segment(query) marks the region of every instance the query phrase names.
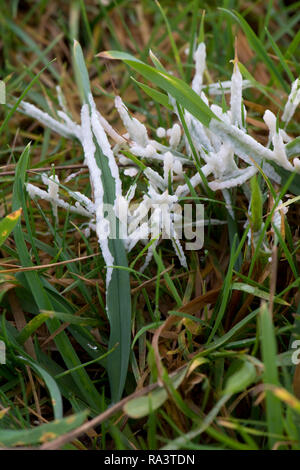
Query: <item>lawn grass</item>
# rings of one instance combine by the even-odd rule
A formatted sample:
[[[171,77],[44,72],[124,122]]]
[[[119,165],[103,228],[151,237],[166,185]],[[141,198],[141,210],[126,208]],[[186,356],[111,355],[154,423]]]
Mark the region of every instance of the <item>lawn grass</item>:
[[[299,260],[299,175],[274,165],[280,176],[279,185],[256,163],[258,171],[248,184],[214,192],[202,170],[203,160],[192,140],[183,111],[188,110],[207,126],[213,117],[210,108],[191,93],[189,86],[194,75],[192,47],[205,40],[208,67],[203,76],[207,84],[230,79],[235,51],[235,38],[241,73],[253,86],[243,91],[249,134],[265,147],[268,143],[268,129],[262,118],[267,108],[280,120],[292,83],[299,75],[299,2],[194,1],[182,2],[142,2],[115,0],[107,6],[96,0],[67,2],[0,2],[1,48],[1,75],[6,85],[6,105],[1,104],[0,151],[0,343],[6,347],[6,362],[0,365],[0,448],[20,446],[47,449],[144,450],[148,449],[235,450],[300,449],[299,421],[300,405],[299,366],[292,362],[300,333]],[[17,109],[22,101],[30,102],[57,120],[57,110],[65,100],[68,113],[78,124],[82,102],[90,106],[89,87],[99,110],[118,133],[125,133],[112,101],[118,93],[132,115],[145,125],[153,137],[158,127],[168,128],[180,121],[192,153],[188,157],[183,146],[177,154],[199,172],[201,184],[194,188],[191,183],[192,169],[184,177],[189,189],[180,202],[203,202],[205,218],[204,245],[199,251],[185,251],[188,269],[182,266],[169,239],[153,244],[153,259],[141,274],[148,247],[139,242],[127,256],[121,240],[110,241],[109,249],[117,262],[108,283],[109,266],[94,232],[87,234],[85,217],[59,207],[57,218],[49,203],[38,198],[30,199],[25,184],[41,187],[41,172],[60,177],[60,193],[71,205],[77,191],[92,199],[97,186],[90,183],[86,148],[75,139],[59,135]],[[124,194],[136,183],[136,198],[140,201],[147,187],[145,172],[150,162],[120,149],[139,169],[134,178],[120,170]],[[98,144],[96,161],[101,172],[105,201],[113,203],[118,189],[108,157]],[[299,109],[285,128],[294,141],[286,146],[289,157],[299,157]],[[229,95],[224,93],[212,98],[223,110],[230,108]],[[170,110],[167,92],[178,100],[178,117]],[[112,51],[121,61],[104,60],[102,51]],[[280,228],[273,222],[276,214],[282,219]],[[169,174],[168,189],[172,194],[173,185]],[[158,171],[159,163],[150,166]]]

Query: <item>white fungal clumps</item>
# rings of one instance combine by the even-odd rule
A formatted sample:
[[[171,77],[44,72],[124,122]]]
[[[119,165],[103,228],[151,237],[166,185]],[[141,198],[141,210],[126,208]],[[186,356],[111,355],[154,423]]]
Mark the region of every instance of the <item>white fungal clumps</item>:
[[[46,201],[51,202],[52,208],[54,207],[53,213],[55,217],[55,208],[59,207],[71,212],[71,213],[75,213],[81,215],[85,217],[92,217],[92,214],[85,209],[79,204],[75,206],[73,206],[61,199],[57,195],[55,198],[46,191],[43,190],[34,185],[27,183],[26,185],[26,189],[30,197],[33,199],[37,197]]]
[[[77,201],[75,204],[76,207],[78,207],[78,204],[82,206],[92,215],[95,213],[95,205],[88,197],[83,194],[79,192],[76,191],[73,193],[75,198]]]
[[[166,152],[164,156],[164,165],[163,169],[164,175],[164,181],[167,186],[169,179],[169,175],[172,182],[173,178],[173,172],[174,158],[171,152]]]
[[[138,169],[134,167],[129,167],[124,170],[124,174],[127,176],[131,177],[135,177],[138,173]]]
[[[52,176],[48,177],[47,176],[46,174],[42,174],[42,180],[44,184],[48,185],[48,194],[52,201],[52,208],[53,214],[57,222],[58,222],[58,217],[57,204],[56,199],[58,198],[59,184],[59,180],[57,175]]]
[[[110,238],[115,235],[113,221],[106,213],[106,193],[103,168],[109,173],[112,184],[109,188],[113,198],[112,216],[119,219],[120,235],[128,253],[140,242],[145,245],[149,244],[141,270],[146,269],[153,256],[153,251],[164,238],[170,239],[176,256],[183,267],[188,267],[181,239],[180,215],[178,211],[180,199],[191,194],[191,189],[203,184],[203,177],[212,191],[222,191],[226,208],[234,219],[234,206],[230,189],[239,186],[250,202],[251,196],[248,180],[262,167],[264,173],[274,182],[281,184],[281,177],[276,170],[276,164],[289,171],[300,173],[300,159],[295,157],[292,162],[288,159],[287,144],[292,140],[271,111],[267,110],[263,117],[269,131],[269,140],[266,147],[246,132],[246,109],[243,103],[243,90],[252,84],[247,80],[243,80],[236,56],[234,62],[231,80],[205,84],[206,54],[205,43],[200,43],[194,52],[195,72],[191,86],[214,115],[206,126],[187,110],[183,110],[189,137],[183,131],[175,98],[169,95],[169,100],[174,112],[174,122],[169,124],[170,128],[158,127],[152,139],[145,125],[131,115],[120,97],[115,97],[115,107],[125,127],[125,135],[120,135],[99,112],[91,94],[87,104],[82,105],[80,125],[73,121],[66,105],[61,89],[57,87],[59,106],[56,119],[29,103],[21,102],[20,111],[34,118],[63,137],[77,139],[83,147],[84,163],[88,166],[91,188],[91,198],[77,191],[68,190],[71,203],[65,201],[60,195],[60,183],[57,175],[53,176],[42,175],[42,182],[48,189],[42,189],[30,183],[26,185],[29,197],[44,199],[51,204],[53,215],[58,223],[58,207],[87,218],[81,226],[86,238],[95,231],[107,268],[107,286],[111,279],[113,266],[115,261],[110,249]],[[292,85],[281,120],[287,126],[300,102],[300,82],[298,78]],[[211,96],[230,92],[229,109],[224,109],[211,101]],[[226,222],[212,219],[208,221],[202,218],[193,222],[197,227],[209,224],[220,224]],[[123,195],[120,167],[122,177],[134,179],[127,193]],[[285,211],[274,213],[273,223],[280,229]],[[71,185],[79,171],[67,177],[63,183]],[[260,232],[254,234],[249,231],[249,241],[257,242]],[[97,153],[96,146],[102,150]],[[113,149],[109,141],[114,143]]]
[[[206,66],[206,50],[205,43],[201,42],[194,53],[195,69],[195,74],[192,83],[192,88],[196,93],[200,94],[202,88],[203,80],[203,76]]]
[[[172,128],[167,131],[167,134],[169,138],[169,142],[171,147],[174,148],[178,147],[181,137],[181,129],[178,123],[175,123]]]
[[[77,137],[74,133],[74,128],[69,126],[67,122],[64,124],[58,121],[53,118],[48,114],[40,110],[35,106],[29,103],[22,101],[19,109],[31,117],[43,123],[47,127],[48,127],[59,134],[65,137]]]
[[[102,178],[101,170],[97,164],[95,157],[96,148],[93,139],[89,106],[88,104],[83,104],[81,112],[81,118],[82,144],[84,151],[86,163],[89,169],[90,179],[94,195],[94,201],[96,225],[96,231],[101,249],[103,257],[108,267],[107,270],[106,283],[108,288],[112,274],[112,267],[114,263],[114,259],[109,249],[108,243],[108,239],[110,231],[109,221],[104,216],[104,190],[101,182]],[[98,133],[97,137],[101,142],[102,133],[97,129]],[[106,145],[108,144],[104,140],[104,147],[103,151],[107,151]]]
[[[277,133],[276,126],[276,117],[271,111],[267,110],[264,115],[264,120],[268,127],[270,135],[269,138],[273,145],[273,157],[280,165],[288,170],[293,170],[293,166],[288,160],[286,153],[284,142],[284,134],[280,128]]]
[[[130,138],[135,142],[142,147],[146,147],[148,143],[148,137],[146,127],[135,118],[130,117],[127,109],[121,98],[118,95],[115,99],[115,106],[119,113],[124,125],[128,131]]]
[[[300,81],[298,77],[293,83],[292,86],[288,99],[283,112],[282,119],[287,125],[289,121],[290,121],[294,114],[300,102]]]
[[[231,96],[230,100],[231,114],[231,121],[233,125],[242,128],[242,76],[240,72],[237,60],[234,60],[234,68],[231,81]]]
[[[164,138],[166,134],[166,130],[162,127],[158,127],[160,128],[157,128],[156,133],[157,137],[160,138]]]
[[[205,91],[206,91],[211,95],[219,95],[231,93],[231,84],[232,84],[231,80],[227,80],[229,81],[225,81],[209,84],[202,87]],[[248,88],[252,86],[251,81],[249,80],[244,80],[243,78],[242,83],[242,88],[243,90]]]
[[[91,108],[91,123],[94,135],[103,153],[108,160],[108,164],[110,169],[111,175],[114,180],[115,184],[115,201],[119,195],[120,196],[122,192],[119,171],[115,158],[112,151],[107,137],[102,126],[99,121],[97,113],[95,104],[92,96],[90,95],[89,99]]]
[[[288,212],[288,207],[282,207],[281,209],[277,210],[275,210],[273,216],[273,221],[272,219],[273,225],[277,228],[280,233],[281,231],[281,229],[282,223],[284,219],[285,214]],[[279,208],[282,204],[284,202],[280,199],[278,202],[278,206]]]

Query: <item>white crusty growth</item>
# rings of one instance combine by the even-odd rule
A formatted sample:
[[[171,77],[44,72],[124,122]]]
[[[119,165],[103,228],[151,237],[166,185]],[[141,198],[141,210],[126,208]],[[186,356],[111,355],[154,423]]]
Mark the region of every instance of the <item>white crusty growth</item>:
[[[280,165],[288,170],[293,170],[293,165],[289,162],[286,154],[285,147],[283,140],[283,136],[280,128],[277,133],[276,126],[276,117],[270,110],[266,110],[263,118],[269,129],[270,135],[270,139],[273,145],[273,154],[274,158]]]
[[[48,192],[39,188],[31,183],[26,183],[26,189],[30,197],[33,199],[37,197],[51,203],[52,207],[60,207],[66,210],[89,218],[93,218],[93,214],[84,208],[79,204],[73,206],[61,199],[57,195],[55,198]]]
[[[98,118],[96,107],[93,98],[90,94],[89,98],[91,109],[91,123],[93,132],[96,138],[98,144],[102,151],[104,155],[108,160],[108,163],[112,178],[114,179],[115,185],[115,202],[117,198],[122,192],[119,171],[117,164],[107,137],[101,124]]]
[[[237,56],[234,61],[233,73],[231,80],[231,97],[230,101],[231,115],[231,120],[232,124],[242,129],[242,85],[243,79],[242,81],[242,76],[239,69]]]
[[[48,114],[42,111],[35,106],[29,103],[22,101],[20,105],[19,110],[39,121],[43,124],[59,134],[65,137],[78,137],[74,132],[74,127],[70,128],[67,123],[65,124],[58,121],[53,118]]]
[[[96,148],[93,139],[91,124],[90,113],[88,104],[83,104],[81,112],[81,116],[82,144],[85,156],[85,160],[89,170],[90,180],[94,196],[94,200],[96,223],[96,231],[103,257],[107,266],[108,266],[107,271],[106,282],[108,287],[110,282],[112,273],[112,267],[114,263],[114,259],[109,249],[108,242],[108,237],[110,232],[109,221],[104,218],[104,211],[103,200],[104,194],[101,171],[96,162],[95,155]]]
[[[292,86],[291,91],[290,93],[286,104],[284,110],[282,117],[282,121],[283,121],[287,124],[291,119],[296,110],[296,109],[300,102],[300,81],[298,77],[293,83]]]
[[[153,229],[152,240],[142,270],[146,268],[152,257],[154,249],[165,234],[169,235],[182,266],[187,267],[186,259],[179,239],[175,209],[179,199],[190,194],[190,189],[202,184],[202,178],[194,163],[195,150],[200,160],[201,173],[207,180],[209,188],[214,191],[221,190],[228,210],[234,218],[229,188],[240,186],[248,198],[250,191],[247,182],[257,171],[257,165],[261,166],[265,174],[277,183],[281,184],[281,177],[269,162],[274,162],[287,170],[300,172],[300,160],[294,157],[294,165],[288,160],[287,145],[291,140],[284,129],[277,128],[275,115],[267,109],[263,118],[269,130],[269,141],[266,147],[246,132],[246,114],[242,95],[243,89],[251,85],[249,81],[243,80],[236,55],[231,80],[206,84],[204,78],[206,66],[206,53],[205,44],[201,42],[194,52],[195,72],[191,86],[215,115],[207,127],[185,109],[184,118],[190,135],[189,140],[182,130],[180,119],[175,98],[169,95],[169,101],[176,115],[169,125],[170,129],[158,127],[153,138],[149,137],[146,126],[130,115],[120,96],[115,97],[115,106],[126,129],[126,134],[120,136],[99,112],[91,95],[88,103],[81,108],[81,126],[72,120],[64,102],[62,92],[58,88],[58,96],[61,109],[57,112],[58,120],[31,104],[23,102],[20,106],[21,111],[37,119],[43,124],[64,137],[77,138],[83,147],[85,160],[89,170],[93,200],[78,192],[69,191],[69,196],[76,200],[75,205],[68,204],[59,197],[59,182],[57,177],[43,176],[43,181],[49,187],[46,191],[27,183],[27,190],[31,197],[39,197],[50,202],[56,219],[58,207],[86,216],[89,220],[84,224],[87,235],[92,230],[96,231],[105,262],[108,267],[106,283],[110,282],[114,260],[109,248],[108,238],[112,227],[104,214],[104,190],[102,182],[103,176],[95,158],[96,144],[100,147],[112,177],[115,189],[114,214],[119,217],[125,248],[129,253],[139,240],[146,245],[149,241],[149,228]],[[293,84],[281,119],[287,126],[300,102],[300,83],[298,78]],[[117,163],[124,168],[125,178],[134,178],[142,167],[143,184],[132,184],[126,196],[122,196],[122,184]],[[230,92],[230,109],[224,111],[219,105],[209,102],[204,90],[210,95]],[[107,135],[117,144],[112,150]],[[196,220],[196,226],[207,224],[202,220]],[[145,216],[152,211],[150,219],[145,222]],[[140,194],[134,195],[138,186]],[[221,223],[210,219],[209,223]],[[72,181],[70,176],[66,181]]]
[[[198,46],[195,52],[193,57],[195,62],[195,74],[192,83],[192,89],[197,93],[200,95],[202,87],[203,81],[203,76],[206,66],[206,47],[205,45],[202,41]]]
[[[48,193],[49,195],[52,200],[52,208],[53,214],[57,222],[58,222],[58,217],[57,204],[56,200],[58,199],[59,185],[59,180],[57,175],[53,175],[49,177],[45,174],[42,174],[42,180],[45,185],[48,185]]]
[[[131,139],[142,147],[146,147],[149,141],[147,133],[146,127],[135,118],[131,118],[125,105],[120,97],[116,95],[115,102],[115,106],[119,113],[124,125],[128,131]]]

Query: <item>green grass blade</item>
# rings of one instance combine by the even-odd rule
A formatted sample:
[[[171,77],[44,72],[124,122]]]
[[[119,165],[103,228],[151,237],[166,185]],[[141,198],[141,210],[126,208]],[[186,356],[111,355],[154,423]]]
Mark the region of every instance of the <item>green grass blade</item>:
[[[29,158],[30,145],[28,145],[20,157],[16,169],[16,174],[13,191],[13,209],[21,206],[26,217],[27,215],[27,210],[24,192],[24,188],[25,176]],[[52,303],[40,277],[36,271],[30,271],[23,274],[30,289],[34,299],[37,305],[40,310],[53,310]],[[85,370],[84,369],[74,372],[72,376],[77,385],[86,397],[89,406],[97,410],[99,406],[99,397],[96,389]],[[68,368],[72,368],[80,364],[79,358],[75,352],[70,341],[65,332],[62,332],[55,337],[55,342],[62,356],[64,361]],[[14,230],[14,237],[20,260],[23,266],[32,266],[32,262],[25,241],[21,225],[20,218]],[[57,318],[52,318],[47,321],[47,326],[52,334],[62,325]]]
[[[157,102],[163,106],[171,111],[173,111],[173,109],[169,102],[168,96],[167,95],[156,90],[136,80],[132,77],[132,80],[149,96]]]
[[[300,136],[294,139],[286,145],[286,151],[288,158],[300,154]]]
[[[21,102],[25,97],[34,84],[38,81],[40,76],[48,67],[50,63],[45,67],[36,75],[25,89],[7,114],[0,127],[0,135],[1,135],[9,122],[12,116],[18,107]]]
[[[180,58],[179,52],[174,39],[173,36],[171,28],[167,17],[166,14],[158,1],[159,0],[155,0],[158,7],[164,20],[167,30],[172,49],[174,57],[175,57],[176,64],[180,73],[181,77],[184,78],[184,73],[182,65],[182,62]]]
[[[59,81],[60,78],[58,73],[53,65],[49,65],[49,61],[44,55],[36,43],[25,31],[25,30],[20,27],[15,23],[8,18],[3,18],[2,16],[1,21],[4,21],[6,26],[22,41],[34,52],[47,67],[55,79]]]
[[[220,8],[223,12],[232,17],[236,20],[243,30],[248,40],[250,45],[255,53],[262,61],[267,67],[273,79],[282,86],[284,90],[288,93],[289,89],[287,84],[266,51],[264,46],[261,41],[254,32],[247,22],[238,12],[231,10]]]
[[[251,179],[250,181],[251,193],[251,212],[252,228],[254,232],[258,232],[260,230],[262,223],[263,202],[262,195],[257,177],[255,174]]]
[[[227,272],[222,289],[219,297],[221,300],[219,311],[217,313],[217,305],[214,311],[213,316],[216,314],[214,325],[206,344],[209,345],[219,327],[226,310],[226,307],[230,297],[232,288],[232,281],[233,269],[242,248],[245,242],[247,234],[247,230],[245,230],[242,239],[236,249],[235,246],[236,246],[237,234],[233,241],[233,247],[232,245],[231,255]]]
[[[263,380],[265,384],[278,386],[280,385],[276,363],[276,358],[277,354],[276,347],[276,342],[274,328],[271,314],[268,309],[266,303],[261,307],[260,316],[260,322],[261,344],[262,357],[264,365],[264,373]],[[281,435],[283,430],[283,419],[281,405],[280,401],[271,391],[267,390],[266,393],[266,414],[268,426],[268,430],[270,434],[276,434]],[[276,441],[273,437],[269,436],[269,444],[271,450]]]
[[[233,290],[237,290],[248,293],[248,294],[253,295],[265,300],[270,300],[270,293],[256,287],[252,286],[251,285],[238,282],[234,282],[231,287]],[[283,305],[289,305],[287,302],[281,299],[274,298],[274,302]]]
[[[196,117],[207,127],[208,127],[212,118],[219,120],[194,90],[182,80],[171,75],[166,72],[156,69],[140,61],[130,54],[116,51],[107,51],[100,54],[101,57],[108,59],[115,59],[123,61],[130,66],[148,80],[166,91],[187,110]]]
[[[274,40],[267,28],[266,27],[266,32],[271,44],[273,49],[279,60],[282,67],[285,71],[291,82],[293,82],[295,78],[294,78],[293,74],[286,61],[281,51]]]
[[[35,361],[29,359],[29,358],[21,357],[19,356],[18,358],[21,362],[30,366],[44,381],[48,389],[51,396],[51,401],[53,406],[54,414],[54,419],[61,419],[63,416],[63,405],[60,390],[56,382],[48,372],[44,369],[38,365],[37,365]]]

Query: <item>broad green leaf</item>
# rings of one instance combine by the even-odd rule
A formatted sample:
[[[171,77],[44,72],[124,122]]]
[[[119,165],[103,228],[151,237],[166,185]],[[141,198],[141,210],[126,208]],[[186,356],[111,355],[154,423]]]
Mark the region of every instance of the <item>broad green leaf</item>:
[[[21,362],[30,366],[44,381],[48,389],[51,396],[51,402],[53,407],[55,419],[61,419],[63,416],[63,405],[60,390],[56,382],[46,370],[38,365],[35,361],[28,359],[30,358],[21,357],[19,356],[18,358]]]
[[[42,444],[52,440],[78,427],[83,423],[87,416],[87,412],[84,411],[77,414],[58,420],[29,429],[16,430],[6,429],[0,429],[0,445],[8,447],[19,446],[23,446],[37,444]]]
[[[235,394],[245,390],[245,389],[255,381],[256,377],[256,371],[255,367],[252,362],[246,360],[242,360],[238,359],[233,363],[229,369],[229,375],[225,382],[224,394]]]
[[[254,286],[249,285],[244,283],[234,282],[232,285],[232,289],[235,290],[239,290],[258,297],[265,300],[269,301],[270,299],[270,295],[269,293]],[[290,304],[282,299],[274,297],[274,302],[283,305],[290,305]]]
[[[164,387],[159,387],[151,392],[146,396],[136,398],[130,401],[124,405],[124,412],[129,416],[136,419],[141,418],[148,415],[152,412],[159,408],[166,401],[168,397],[168,393]],[[171,379],[172,384],[175,389],[179,387],[183,380],[187,371],[187,367],[173,377]]]
[[[21,215],[22,211],[22,209],[21,208],[8,215],[0,221],[0,247],[12,231],[17,223]]]

